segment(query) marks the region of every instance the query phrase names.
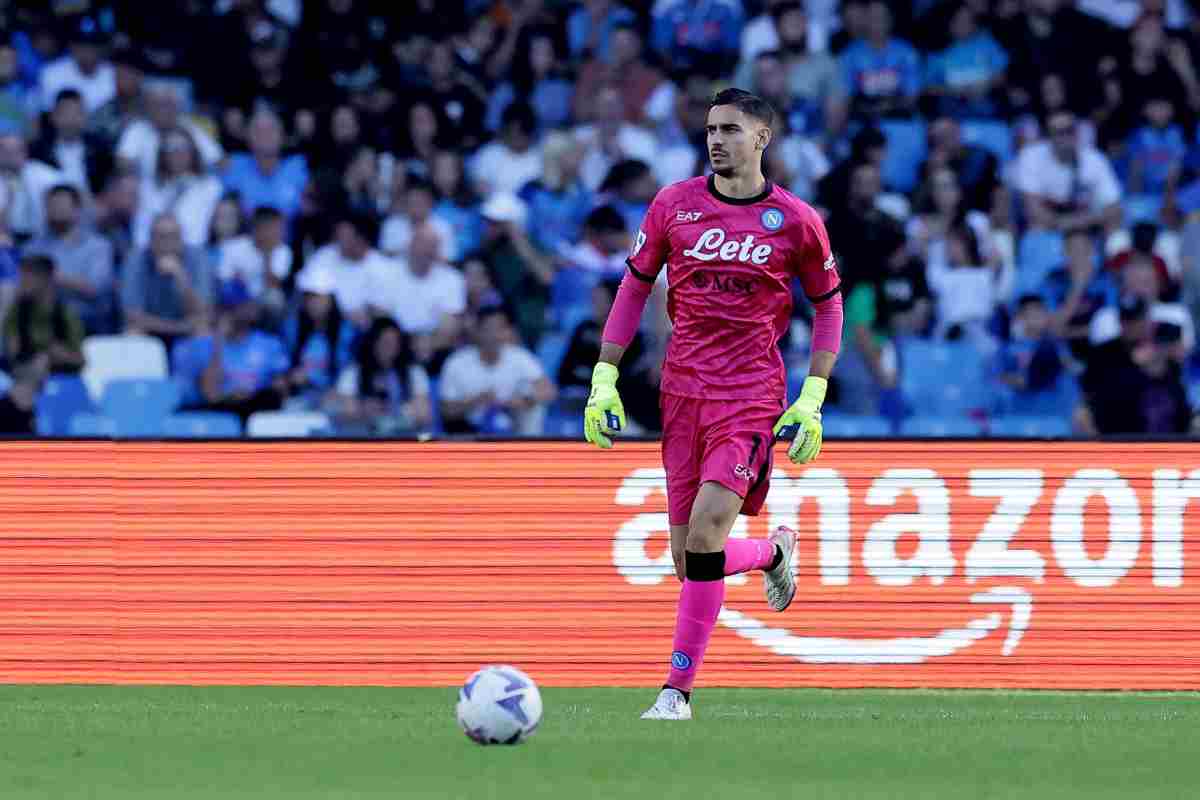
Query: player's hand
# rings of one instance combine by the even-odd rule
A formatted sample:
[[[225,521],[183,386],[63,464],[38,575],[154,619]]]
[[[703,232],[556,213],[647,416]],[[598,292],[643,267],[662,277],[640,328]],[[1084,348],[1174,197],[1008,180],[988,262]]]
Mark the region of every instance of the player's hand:
[[[605,362],[599,362],[594,366],[590,395],[584,411],[584,423],[585,437],[588,442],[606,449],[613,447],[609,436],[623,430],[626,424],[626,417],[622,402],[616,388],[618,373],[616,366]]]
[[[813,461],[820,452],[823,437],[820,410],[826,394],[827,382],[824,378],[810,375],[806,379],[799,397],[783,414],[776,423],[773,430],[777,440],[782,439],[791,439],[791,444],[788,450],[788,457],[795,465]]]

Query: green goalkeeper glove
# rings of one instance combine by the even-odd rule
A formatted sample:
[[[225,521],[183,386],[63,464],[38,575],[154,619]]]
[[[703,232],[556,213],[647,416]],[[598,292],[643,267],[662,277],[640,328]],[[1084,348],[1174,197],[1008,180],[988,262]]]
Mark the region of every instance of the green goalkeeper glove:
[[[820,452],[822,443],[821,406],[825,398],[827,387],[827,379],[811,375],[806,378],[799,397],[783,414],[773,427],[776,439],[791,439],[791,444],[788,449],[788,457],[795,464],[812,462]]]
[[[599,362],[594,366],[590,395],[584,411],[584,421],[585,437],[587,441],[600,447],[607,449],[612,447],[612,442],[608,435],[620,432],[626,426],[626,418],[624,408],[616,387],[618,375],[617,366],[604,362]]]

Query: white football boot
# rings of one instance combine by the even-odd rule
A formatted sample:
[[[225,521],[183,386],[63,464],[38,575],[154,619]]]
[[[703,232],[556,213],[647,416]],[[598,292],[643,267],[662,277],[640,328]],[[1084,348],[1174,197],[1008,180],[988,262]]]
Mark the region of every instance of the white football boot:
[[[690,704],[679,690],[671,688],[664,688],[660,692],[654,704],[640,716],[642,720],[690,720],[692,716]]]
[[[781,548],[783,556],[779,564],[773,569],[763,571],[765,596],[770,607],[777,612],[782,612],[792,603],[796,590],[795,578],[792,571],[792,560],[797,537],[796,532],[784,526],[779,526],[769,535],[768,540]]]

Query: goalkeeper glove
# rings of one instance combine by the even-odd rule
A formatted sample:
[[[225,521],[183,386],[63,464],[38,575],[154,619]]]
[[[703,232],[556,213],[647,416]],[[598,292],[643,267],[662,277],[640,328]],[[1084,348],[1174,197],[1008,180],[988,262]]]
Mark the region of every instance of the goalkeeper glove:
[[[794,463],[798,464],[812,462],[819,453],[822,445],[821,406],[826,395],[827,379],[811,375],[806,378],[799,397],[783,414],[775,424],[774,429],[776,439],[791,439],[791,444],[788,449],[788,457]]]
[[[615,385],[618,377],[617,367],[606,362],[599,362],[594,366],[590,395],[584,411],[584,421],[585,437],[587,441],[600,447],[607,449],[612,447],[612,442],[608,435],[618,433],[625,427],[626,419],[624,408]]]

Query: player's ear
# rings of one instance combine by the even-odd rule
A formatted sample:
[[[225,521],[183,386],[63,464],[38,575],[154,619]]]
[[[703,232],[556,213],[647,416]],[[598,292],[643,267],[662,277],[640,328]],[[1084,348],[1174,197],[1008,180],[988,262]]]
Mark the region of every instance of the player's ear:
[[[772,135],[771,130],[769,127],[764,126],[759,129],[758,135],[757,148],[760,150],[765,150],[769,144]]]

